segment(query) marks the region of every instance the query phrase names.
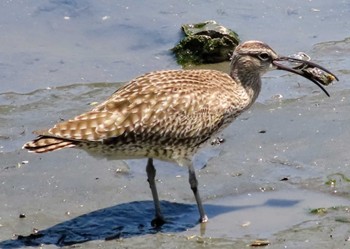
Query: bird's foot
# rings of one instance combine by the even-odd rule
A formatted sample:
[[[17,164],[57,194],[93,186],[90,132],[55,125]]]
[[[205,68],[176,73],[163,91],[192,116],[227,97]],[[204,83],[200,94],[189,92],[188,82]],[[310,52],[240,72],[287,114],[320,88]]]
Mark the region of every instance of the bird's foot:
[[[160,228],[162,225],[166,223],[166,222],[163,217],[158,217],[154,218],[151,222],[152,227],[156,228]]]
[[[202,216],[204,217],[200,217],[199,222],[202,223],[207,223],[208,222],[208,218],[207,215]]]

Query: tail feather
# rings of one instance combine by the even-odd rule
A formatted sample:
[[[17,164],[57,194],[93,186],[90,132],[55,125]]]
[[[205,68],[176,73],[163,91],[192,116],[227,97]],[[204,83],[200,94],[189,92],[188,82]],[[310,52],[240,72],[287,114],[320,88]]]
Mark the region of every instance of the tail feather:
[[[58,150],[65,148],[68,148],[76,146],[76,142],[75,141],[67,140],[61,138],[57,138],[41,136],[34,140],[26,143],[25,145],[24,143],[23,149],[27,149],[31,152],[39,153],[43,153]]]

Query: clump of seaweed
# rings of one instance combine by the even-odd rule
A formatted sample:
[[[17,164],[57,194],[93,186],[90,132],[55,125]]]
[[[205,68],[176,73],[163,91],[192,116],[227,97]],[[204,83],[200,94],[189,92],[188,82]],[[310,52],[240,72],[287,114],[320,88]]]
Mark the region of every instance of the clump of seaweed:
[[[211,20],[195,24],[186,24],[182,25],[182,29],[185,35],[185,36],[172,50],[177,58],[177,62],[181,65],[196,64],[214,63],[226,61],[229,61],[230,55],[240,41],[237,33],[220,25],[214,21]]]

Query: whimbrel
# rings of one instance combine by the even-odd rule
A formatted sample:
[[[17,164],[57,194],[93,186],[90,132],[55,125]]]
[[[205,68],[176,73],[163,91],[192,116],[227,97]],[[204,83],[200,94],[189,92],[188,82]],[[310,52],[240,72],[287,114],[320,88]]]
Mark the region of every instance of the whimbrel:
[[[270,70],[275,69],[288,71],[302,76],[315,83],[328,95],[319,77],[300,68],[315,68],[324,72],[336,79],[335,75],[317,64],[289,57],[281,57],[265,43],[258,41],[248,41],[237,46],[233,53],[229,74],[213,70],[177,70],[157,71],[145,74],[132,80],[112,94],[108,99],[91,110],[67,121],[61,122],[49,129],[35,133],[39,136],[34,140],[22,146],[32,152],[41,153],[72,147],[84,149],[91,154],[101,156],[118,159],[141,158],[148,158],[146,169],[149,184],[153,197],[155,208],[155,219],[151,222],[155,225],[162,225],[164,220],[161,210],[155,182],[156,172],[152,158],[175,162],[180,165],[188,167],[190,185],[196,200],[200,216],[200,223],[208,220],[204,210],[198,189],[198,183],[192,161],[193,155],[214,136],[225,128],[239,115],[250,107],[258,97],[261,87],[261,76]],[[287,67],[284,62],[298,62],[302,67]]]

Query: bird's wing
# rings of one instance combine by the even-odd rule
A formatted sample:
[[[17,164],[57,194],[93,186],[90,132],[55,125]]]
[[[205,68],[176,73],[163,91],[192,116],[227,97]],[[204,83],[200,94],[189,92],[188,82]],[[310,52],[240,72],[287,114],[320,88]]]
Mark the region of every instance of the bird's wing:
[[[228,81],[232,79],[226,74],[209,70],[177,71],[162,71],[146,74],[135,79],[125,86],[116,91],[109,99],[97,106],[89,112],[79,115],[73,119],[56,124],[53,128],[39,133],[39,135],[56,137],[72,140],[82,140],[99,141],[132,133],[136,134],[149,133],[167,137],[179,138],[194,137],[204,133],[212,133],[222,123],[228,103],[219,87],[224,80]]]

